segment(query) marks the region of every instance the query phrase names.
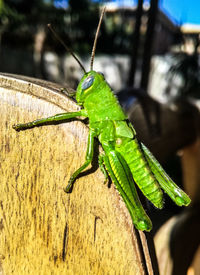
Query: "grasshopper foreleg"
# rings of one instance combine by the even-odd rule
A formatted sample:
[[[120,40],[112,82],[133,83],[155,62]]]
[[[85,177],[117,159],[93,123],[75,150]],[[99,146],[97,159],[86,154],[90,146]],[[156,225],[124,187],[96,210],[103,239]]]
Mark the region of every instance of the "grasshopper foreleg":
[[[94,148],[94,138],[96,135],[97,134],[90,130],[88,137],[87,151],[86,152],[85,163],[78,169],[74,172],[70,178],[67,187],[63,190],[67,193],[69,192],[71,188],[73,183],[79,175],[91,162],[93,158]]]

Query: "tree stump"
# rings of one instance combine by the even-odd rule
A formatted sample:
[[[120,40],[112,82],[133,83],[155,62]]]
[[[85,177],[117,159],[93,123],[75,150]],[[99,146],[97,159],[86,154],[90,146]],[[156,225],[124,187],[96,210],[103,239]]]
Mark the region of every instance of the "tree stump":
[[[50,116],[59,113],[77,110],[77,105],[63,93],[58,85],[30,78],[0,74],[0,107],[1,119],[0,144],[1,148],[0,157],[1,192],[0,199],[0,274],[127,274],[146,274],[148,269],[149,274],[153,274],[148,248],[144,234],[140,233],[143,238],[143,245],[134,228],[129,213],[112,183],[111,188],[103,184],[105,178],[97,167],[97,157],[92,168],[75,182],[72,193],[66,194],[63,190],[67,183],[70,176],[84,161],[86,151],[88,128],[80,121],[73,121],[64,124],[50,125],[19,132],[12,129],[13,124],[31,121],[38,118]]]

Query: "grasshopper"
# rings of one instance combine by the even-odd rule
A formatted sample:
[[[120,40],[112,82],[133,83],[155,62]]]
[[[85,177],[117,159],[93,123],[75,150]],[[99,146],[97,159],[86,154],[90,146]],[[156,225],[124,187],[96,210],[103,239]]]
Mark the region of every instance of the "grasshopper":
[[[189,205],[191,200],[186,193],[179,188],[167,174],[152,154],[143,143],[137,140],[136,132],[134,128],[123,111],[119,103],[105,79],[102,73],[97,72],[93,70],[93,62],[95,54],[96,44],[99,31],[105,10],[105,8],[101,14],[94,41],[91,59],[90,71],[86,72],[83,66],[73,53],[72,54],[79,63],[83,70],[84,74],[77,88],[76,95],[77,104],[81,106],[80,111],[57,114],[53,116],[36,120],[23,124],[12,125],[16,131],[20,131],[53,122],[66,122],[66,120],[81,117],[89,118],[89,130],[87,150],[84,164],[72,174],[66,187],[64,192],[69,192],[74,182],[81,172],[87,168],[93,159],[94,149],[94,139],[97,137],[105,152],[99,156],[99,166],[104,175],[106,180],[110,177],[124,201],[130,213],[133,223],[138,230],[149,231],[152,229],[152,223],[145,211],[139,199],[135,185],[135,183],[150,202],[160,210],[163,206],[163,193],[161,189],[165,191],[178,206],[185,206]]]

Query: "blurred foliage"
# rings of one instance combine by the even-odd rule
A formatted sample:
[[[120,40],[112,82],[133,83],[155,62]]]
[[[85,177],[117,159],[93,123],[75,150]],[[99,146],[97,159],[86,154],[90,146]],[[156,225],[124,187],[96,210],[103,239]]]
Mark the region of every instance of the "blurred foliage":
[[[182,84],[179,86],[178,93],[177,97],[185,96],[189,96],[197,98],[200,98],[200,68],[198,60],[198,55],[195,51],[195,53],[191,55],[182,52],[173,56],[173,57],[176,61],[176,64],[172,65],[169,71],[169,75],[168,77],[170,81],[170,82],[176,78],[176,76],[180,76],[182,80]]]
[[[68,45],[76,52],[83,54],[87,54],[91,52],[93,42],[99,18],[99,5],[104,3],[103,1],[81,0],[68,0],[64,6],[64,0],[61,1],[59,6],[59,0],[34,0],[30,1],[24,0],[0,0],[0,35],[2,36],[1,43],[4,45],[17,48],[27,48],[32,49],[35,36],[41,27],[46,28],[46,35],[45,48],[49,50],[54,50],[57,52],[63,52],[65,51],[59,43],[52,38],[52,36],[45,26],[50,22],[56,31]],[[134,24],[132,15],[127,16],[126,12],[122,13],[118,13],[106,12],[105,19],[102,24],[98,41],[97,52],[99,51],[110,54],[117,53],[130,53],[132,46],[132,33],[134,29]],[[63,8],[67,6],[68,4],[68,8]]]
[[[68,33],[67,34],[69,38],[69,42],[73,45],[73,49],[76,51],[79,51],[79,53],[87,53],[91,51],[91,49],[93,42],[97,25],[98,25],[99,15],[99,7],[98,3],[94,3],[88,0],[83,0],[79,1],[69,0],[68,21],[64,28],[66,28],[65,33]]]
[[[3,1],[5,0],[0,0],[0,19],[1,27],[5,25],[14,23],[23,19],[23,17],[14,9],[11,8],[7,5],[8,4]]]
[[[5,0],[0,0],[0,35],[2,35],[8,28],[10,32],[11,30],[12,32],[13,26],[24,19],[22,15],[14,8],[9,7],[9,5],[6,5],[8,4],[3,1]]]
[[[2,13],[1,17],[7,18],[7,27],[3,35],[4,35],[3,44],[5,40],[5,44],[10,46],[15,45],[15,47],[32,47],[34,39],[34,35],[37,33],[38,29],[41,25],[46,25],[50,22],[57,24],[63,24],[65,11],[62,9],[56,9],[51,1],[35,0],[30,1],[22,0],[6,0],[6,10],[4,9]],[[10,12],[7,11],[12,11],[12,13]]]

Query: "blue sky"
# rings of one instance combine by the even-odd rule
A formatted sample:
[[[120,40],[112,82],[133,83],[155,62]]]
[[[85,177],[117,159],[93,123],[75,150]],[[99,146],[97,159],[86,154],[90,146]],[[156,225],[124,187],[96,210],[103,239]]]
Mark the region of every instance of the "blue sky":
[[[159,0],[159,6],[162,11],[176,24],[181,25],[185,23],[195,24],[199,24],[200,26],[200,0]],[[113,0],[109,2],[113,2],[120,6],[133,6],[137,4],[137,0]],[[67,5],[67,0],[54,0],[57,4],[59,6],[66,7]],[[102,1],[100,0],[92,0],[95,1],[100,2]],[[151,0],[144,0],[144,2],[148,2]]]
[[[185,23],[196,24],[200,24],[200,0],[159,0],[159,6],[162,11],[166,14],[167,14],[170,19],[176,24],[181,25]],[[137,4],[137,0],[113,0],[112,2],[118,3],[120,5],[135,5]],[[150,0],[144,0],[144,2],[150,2]]]
[[[200,0],[160,0],[160,4],[159,5],[161,9],[165,13],[172,19],[174,23],[176,23],[180,25],[184,23],[196,24],[200,24]]]

